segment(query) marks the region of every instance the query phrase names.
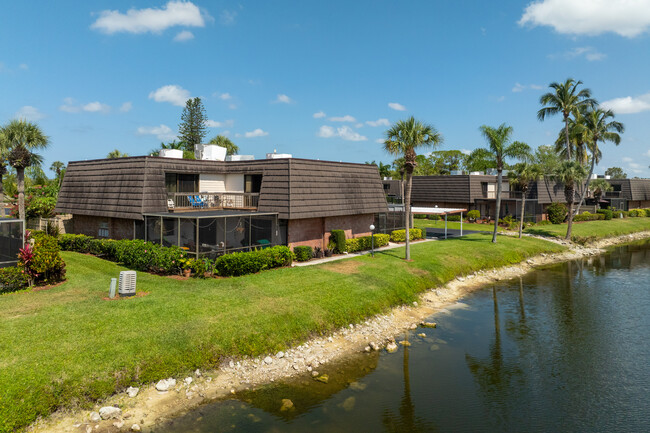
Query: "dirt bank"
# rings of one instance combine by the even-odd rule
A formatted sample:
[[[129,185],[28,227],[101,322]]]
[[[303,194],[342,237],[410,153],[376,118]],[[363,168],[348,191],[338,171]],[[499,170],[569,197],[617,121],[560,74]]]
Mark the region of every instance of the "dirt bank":
[[[29,432],[111,432],[137,430],[148,431],[168,419],[176,417],[203,404],[256,386],[292,376],[301,375],[310,376],[316,374],[321,365],[337,360],[353,352],[381,350],[399,334],[407,330],[417,328],[422,321],[433,314],[452,307],[465,296],[488,283],[520,276],[538,266],[600,254],[605,247],[650,237],[650,231],[599,240],[588,246],[582,246],[555,239],[546,239],[571,247],[568,251],[558,254],[542,254],[519,264],[497,269],[484,270],[470,275],[460,276],[443,286],[425,292],[414,305],[396,307],[390,313],[374,317],[360,324],[352,324],[325,337],[313,339],[288,351],[262,357],[226,360],[214,370],[196,372],[188,377],[179,377],[169,391],[159,392],[153,384],[142,387],[136,397],[129,397],[125,391],[110,398],[92,410],[61,411],[30,426]],[[91,421],[92,412],[98,412],[103,406],[117,406],[122,412],[113,419]]]

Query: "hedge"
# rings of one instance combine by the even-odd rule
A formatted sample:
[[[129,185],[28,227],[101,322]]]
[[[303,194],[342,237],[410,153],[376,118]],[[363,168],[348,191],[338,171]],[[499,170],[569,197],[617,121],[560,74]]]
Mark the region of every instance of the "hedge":
[[[294,248],[294,253],[297,261],[302,262],[310,260],[313,256],[313,251],[311,246],[297,246],[295,247]]]
[[[222,255],[215,260],[214,268],[217,274],[221,276],[239,276],[258,272],[267,269],[290,266],[293,259],[293,254],[289,248],[285,246],[277,246],[249,252],[242,252]]]
[[[604,220],[610,220],[613,218],[613,214],[612,210],[608,209],[599,209],[598,211],[597,209],[597,214],[601,214],[604,215]]]
[[[345,252],[346,244],[345,230],[332,230],[329,243],[333,245],[327,247],[333,249],[335,253],[341,253]]]
[[[15,266],[13,267],[0,268],[0,293],[6,293],[13,292],[24,289],[28,286],[28,277],[21,268]]]
[[[372,245],[372,236],[364,236],[360,237],[346,240],[346,248],[347,252],[353,252],[367,250],[371,249]],[[388,245],[390,239],[390,235],[386,234],[374,234],[374,247],[377,248],[383,246]]]
[[[605,219],[605,215],[600,213],[592,214],[587,211],[584,212],[575,216],[573,220],[574,222],[587,221],[599,220],[603,220]]]
[[[405,242],[406,239],[405,234],[406,234],[405,230],[396,230],[391,232],[390,237],[390,242]],[[421,229],[414,228],[409,230],[409,240],[421,239],[423,238],[423,234]]]

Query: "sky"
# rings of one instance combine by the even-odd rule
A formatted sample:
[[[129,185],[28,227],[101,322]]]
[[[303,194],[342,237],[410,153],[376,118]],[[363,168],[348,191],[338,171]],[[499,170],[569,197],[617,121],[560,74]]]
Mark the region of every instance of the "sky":
[[[435,127],[445,138],[440,150],[470,150],[487,145],[478,127],[506,123],[514,128],[513,138],[535,147],[553,142],[563,125],[560,115],[538,121],[539,99],[551,83],[573,78],[582,81],[602,105],[613,110],[626,129],[619,146],[601,143],[603,158],[595,172],[602,174],[607,167],[621,166],[628,175],[650,178],[650,0],[624,0],[456,1],[452,0],[296,1],[91,1],[40,1],[4,2],[0,19],[0,125],[20,117],[37,123],[50,139],[50,146],[42,152],[46,169],[54,160],[67,161],[103,158],[115,148],[132,156],[143,155],[175,138],[186,98],[201,97],[209,120],[206,141],[220,133],[237,143],[241,153],[263,158],[268,152],[289,153],[298,158],[356,162],[393,160],[382,148],[381,140],[391,123],[412,116]]]

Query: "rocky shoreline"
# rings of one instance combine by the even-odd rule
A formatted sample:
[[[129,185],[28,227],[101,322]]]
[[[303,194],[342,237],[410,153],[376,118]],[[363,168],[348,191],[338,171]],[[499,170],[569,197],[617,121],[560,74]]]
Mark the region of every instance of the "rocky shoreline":
[[[141,388],[131,388],[108,399],[92,411],[59,411],[46,419],[36,422],[27,429],[32,432],[85,432],[150,431],[158,425],[206,403],[285,378],[296,376],[311,376],[318,380],[327,381],[327,376],[318,373],[321,366],[356,352],[369,352],[381,350],[393,351],[397,349],[395,336],[406,331],[416,329],[420,326],[436,326],[423,320],[431,315],[453,307],[461,299],[473,291],[491,282],[522,276],[534,267],[601,254],[606,247],[650,237],[650,230],[601,240],[587,246],[582,246],[561,240],[544,238],[570,247],[567,251],[557,254],[542,254],[515,265],[496,269],[489,269],[458,277],[441,287],[425,291],[413,305],[397,307],[387,314],[376,316],[358,324],[351,324],[325,337],[316,338],[283,352],[256,358],[228,359],[212,371],[195,371],[193,375],[177,380],[169,378]]]

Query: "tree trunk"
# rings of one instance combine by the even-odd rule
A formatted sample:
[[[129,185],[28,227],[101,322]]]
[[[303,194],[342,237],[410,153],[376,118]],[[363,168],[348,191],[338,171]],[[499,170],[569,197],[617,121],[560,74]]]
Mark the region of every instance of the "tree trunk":
[[[567,151],[567,160],[570,161],[571,159],[571,152],[569,140],[569,136],[568,119],[569,114],[565,112],[564,116],[565,126],[565,135]]]
[[[19,219],[25,220],[25,209],[24,186],[24,167],[16,167],[17,181],[18,201]]]
[[[573,181],[567,192],[567,198],[566,196],[567,201],[568,213],[568,225],[567,232],[565,237],[566,241],[571,239],[572,226],[573,218],[573,205],[575,190]]]
[[[411,260],[410,251],[410,222],[411,206],[410,202],[411,194],[412,169],[407,168],[406,173],[405,198],[404,202],[405,206],[405,239],[406,243],[405,248],[405,260]]]
[[[591,177],[592,177],[595,164],[595,159],[593,155],[592,154],[592,159],[589,174],[585,183],[584,188],[584,189],[581,194],[581,198],[578,206],[575,212],[577,214],[584,201],[590,183]]]
[[[519,232],[519,236],[520,240],[522,238],[522,234],[524,219],[525,209],[526,191],[522,191],[522,204],[520,222]]]
[[[495,222],[492,242],[495,243],[497,242],[497,237],[498,225],[500,213],[500,209],[502,189],[502,168],[498,168],[497,183],[497,190],[495,216]]]

